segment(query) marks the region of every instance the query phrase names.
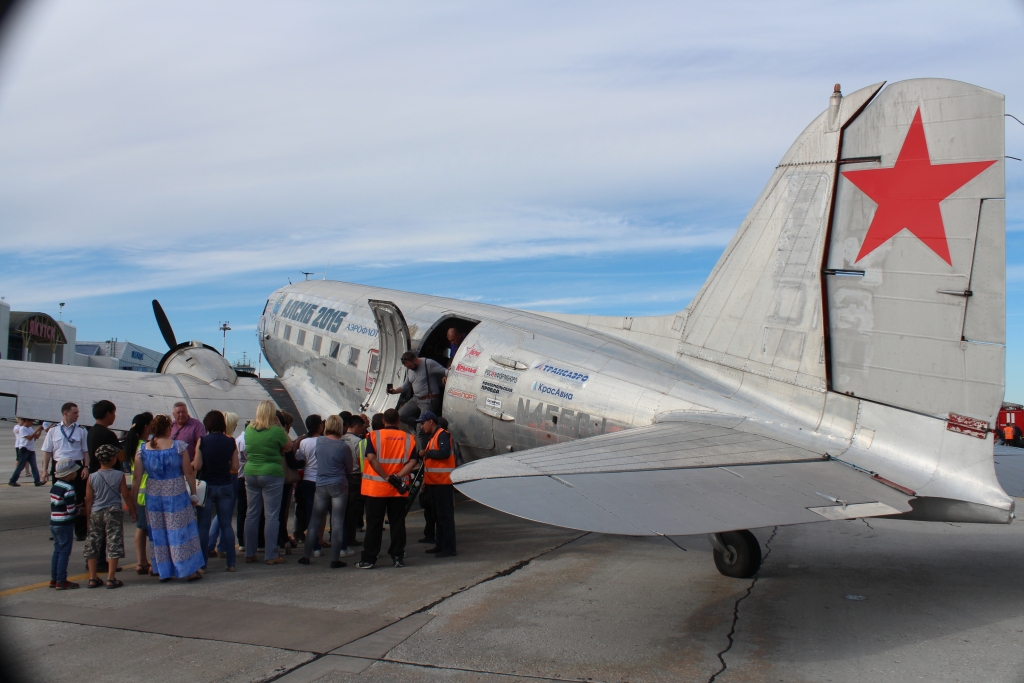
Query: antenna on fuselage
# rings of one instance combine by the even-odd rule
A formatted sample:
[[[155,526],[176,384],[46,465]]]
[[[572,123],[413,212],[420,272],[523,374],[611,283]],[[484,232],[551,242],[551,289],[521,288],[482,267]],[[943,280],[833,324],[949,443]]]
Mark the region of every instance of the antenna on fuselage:
[[[319,274],[318,272],[314,272],[300,271],[305,277],[305,280],[309,281],[309,276],[312,275]]]

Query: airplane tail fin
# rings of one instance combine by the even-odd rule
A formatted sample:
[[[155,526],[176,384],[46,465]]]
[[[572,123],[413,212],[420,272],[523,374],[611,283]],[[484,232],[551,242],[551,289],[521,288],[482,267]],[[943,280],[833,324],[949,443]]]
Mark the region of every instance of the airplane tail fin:
[[[938,79],[917,79],[888,85],[876,84],[843,97],[837,88],[828,106],[793,144],[685,315],[679,353],[817,391],[831,391],[946,419],[951,415],[993,421],[1003,397],[1005,337],[1004,98],[1000,94],[960,82]]]

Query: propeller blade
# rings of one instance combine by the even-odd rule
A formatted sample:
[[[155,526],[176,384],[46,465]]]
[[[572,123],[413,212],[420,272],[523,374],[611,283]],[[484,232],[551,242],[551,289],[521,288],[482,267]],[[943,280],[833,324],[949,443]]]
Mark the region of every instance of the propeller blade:
[[[177,345],[175,335],[168,319],[158,300],[154,299],[152,304],[157,323],[165,341],[170,349],[174,349]]]

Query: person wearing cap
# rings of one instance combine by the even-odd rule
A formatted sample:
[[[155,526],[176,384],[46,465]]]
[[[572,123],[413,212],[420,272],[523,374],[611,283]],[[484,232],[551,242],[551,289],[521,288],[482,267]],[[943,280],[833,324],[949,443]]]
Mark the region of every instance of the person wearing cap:
[[[417,417],[428,410],[436,414],[441,411],[441,401],[448,370],[439,363],[429,358],[418,358],[415,353],[408,351],[401,356],[401,361],[406,370],[405,383],[399,388],[393,388],[387,392],[391,394],[399,394],[410,389],[414,397],[400,409],[400,420],[411,426],[414,425]],[[418,431],[417,435],[418,447],[421,451],[427,439]]]
[[[449,432],[438,425],[438,417],[429,411],[420,416],[418,422],[424,434],[431,438],[421,454],[424,465],[423,493],[427,494],[435,519],[435,546],[427,549],[426,553],[433,554],[438,558],[456,556],[456,543],[454,519],[454,488],[450,475],[457,465]]]
[[[400,418],[397,409],[388,409],[383,413],[384,428],[370,433],[367,437],[361,491],[365,501],[366,527],[360,562],[355,565],[359,568],[370,569],[376,563],[381,546],[385,513],[389,519],[391,541],[388,553],[396,568],[404,567],[406,536],[405,516],[409,491],[407,477],[419,464],[414,441],[411,435],[399,429]]]
[[[50,491],[50,529],[54,544],[54,548],[51,560],[51,570],[50,587],[62,590],[79,588],[79,584],[67,581],[67,568],[74,540],[74,524],[79,515],[82,503],[78,499],[72,482],[79,477],[78,473],[81,467],[79,461],[71,459],[63,459],[54,467],[54,482]]]
[[[68,402],[61,407],[62,421],[51,427],[48,431],[41,449],[43,453],[43,481],[46,482],[51,471],[50,466],[52,459],[54,472],[62,460],[73,460],[79,463],[78,475],[70,482],[75,487],[76,500],[84,504],[86,493],[86,482],[90,460],[88,451],[86,430],[78,425],[79,409],[76,403]],[[76,516],[74,520],[75,540],[85,541],[88,522],[84,516]]]

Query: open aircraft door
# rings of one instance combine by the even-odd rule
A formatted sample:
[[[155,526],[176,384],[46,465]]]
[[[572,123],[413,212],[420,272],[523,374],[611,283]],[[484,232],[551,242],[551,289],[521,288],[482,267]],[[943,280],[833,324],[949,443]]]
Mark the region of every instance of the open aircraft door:
[[[371,413],[378,413],[397,405],[400,396],[387,394],[386,389],[388,384],[399,385],[404,382],[405,370],[401,363],[401,355],[411,349],[409,329],[403,314],[395,303],[387,301],[369,300],[368,304],[373,312],[378,330],[379,354],[376,373],[369,395],[360,408]]]
[[[527,369],[527,364],[515,355],[524,338],[523,332],[500,323],[485,321],[476,326],[464,340],[450,366],[444,403],[444,416],[465,435],[459,445],[488,452],[466,454],[473,458],[491,453],[498,441],[498,449],[511,450],[508,445],[513,443],[513,432],[516,410],[512,396],[518,389],[520,371]]]

